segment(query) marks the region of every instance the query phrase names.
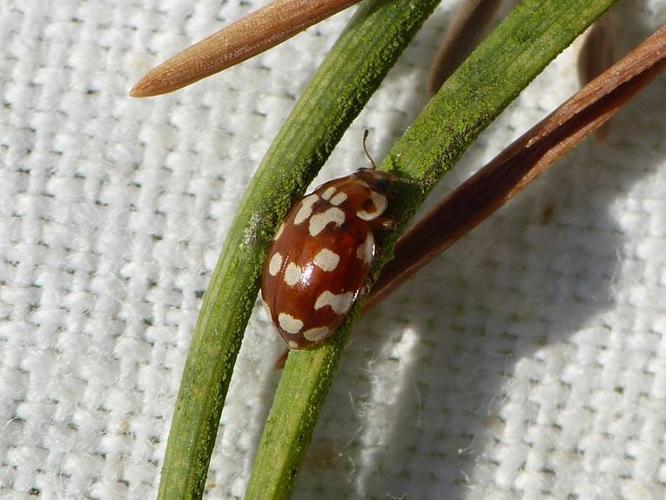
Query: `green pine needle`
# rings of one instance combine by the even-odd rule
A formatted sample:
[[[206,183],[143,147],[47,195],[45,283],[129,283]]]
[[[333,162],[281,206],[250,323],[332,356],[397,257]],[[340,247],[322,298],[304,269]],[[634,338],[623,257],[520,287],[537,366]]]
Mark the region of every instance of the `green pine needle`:
[[[339,140],[423,22],[436,6],[439,0],[371,0],[363,4],[319,69],[275,140],[247,190],[206,293],[184,371],[166,453],[158,498],[201,498],[208,467],[230,378],[246,325],[256,300],[262,263],[274,233],[295,199],[300,197]],[[377,274],[399,233],[436,182],[453,166],[469,145],[543,68],[616,0],[525,0],[486,40],[444,86],[402,138],[393,147],[382,167],[407,180],[400,200],[392,202],[390,215],[399,222],[398,229],[387,236],[383,262],[378,263],[373,273]],[[290,354],[256,457],[247,499],[287,498],[354,319],[358,306],[351,318],[330,343],[312,351]]]

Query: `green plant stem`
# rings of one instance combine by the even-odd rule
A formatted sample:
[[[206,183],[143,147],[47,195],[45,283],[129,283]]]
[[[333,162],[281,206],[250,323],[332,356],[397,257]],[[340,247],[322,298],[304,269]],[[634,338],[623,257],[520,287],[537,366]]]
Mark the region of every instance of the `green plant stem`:
[[[388,236],[383,252],[386,257],[375,267],[375,276],[388,257],[399,233],[433,186],[455,163],[474,139],[543,69],[547,64],[616,0],[524,0],[447,81],[413,125],[394,146],[381,167],[408,181],[400,199],[392,202],[390,215],[398,222],[398,229]],[[275,499],[288,497],[303,453],[308,443],[342,349],[348,338],[351,325],[361,306],[357,304],[349,321],[336,333],[333,342],[313,351],[290,353],[259,447],[246,499]]]
[[[301,196],[347,128],[363,107],[404,48],[440,0],[372,0],[361,7],[316,74],[275,140],[251,183],[230,231],[203,302],[183,374],[165,456],[158,498],[199,498],[202,494],[223,405],[244,330],[257,296],[260,271],[268,247],[276,229],[295,199]]]

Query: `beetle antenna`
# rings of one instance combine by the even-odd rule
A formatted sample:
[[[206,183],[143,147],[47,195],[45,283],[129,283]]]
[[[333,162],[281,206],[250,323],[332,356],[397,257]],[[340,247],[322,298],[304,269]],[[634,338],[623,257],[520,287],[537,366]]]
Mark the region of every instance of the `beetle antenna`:
[[[367,147],[366,141],[369,134],[369,130],[365,129],[363,137],[363,146],[365,153],[369,160],[372,166],[372,170],[377,170],[377,166],[375,162],[369,153]]]

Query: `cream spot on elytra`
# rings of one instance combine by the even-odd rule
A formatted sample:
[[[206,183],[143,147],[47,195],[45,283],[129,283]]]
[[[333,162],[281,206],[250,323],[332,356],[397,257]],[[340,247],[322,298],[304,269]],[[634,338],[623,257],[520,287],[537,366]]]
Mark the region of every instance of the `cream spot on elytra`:
[[[336,191],[336,188],[332,186],[328,188],[327,188],[321,195],[324,200],[330,200],[330,199]]]
[[[304,323],[300,320],[288,314],[284,313],[280,313],[278,317],[279,326],[285,331],[292,334],[297,334],[303,327]]]
[[[281,268],[283,262],[283,258],[280,253],[276,252],[272,257],[269,263],[269,274],[272,276],[276,276]]]
[[[288,341],[288,346],[292,349],[298,349],[300,346],[298,342],[291,340]]]
[[[308,219],[312,214],[313,210],[313,206],[319,199],[318,195],[312,194],[302,199],[301,206],[294,219],[294,224],[298,225]]]
[[[323,270],[329,272],[334,270],[337,266],[340,260],[340,256],[334,252],[325,248],[320,250],[314,258],[314,264]]]
[[[346,201],[348,197],[346,193],[342,192],[339,192],[334,196],[330,199],[330,203],[335,206],[339,206],[340,205],[345,201]]]
[[[330,329],[327,327],[315,327],[317,328],[312,328],[305,331],[303,333],[304,338],[309,341],[314,342],[320,342],[330,334]]]
[[[386,209],[387,205],[387,201],[386,197],[374,191],[370,192],[373,205],[373,209],[369,210],[363,210],[357,211],[356,215],[363,220],[370,221],[378,217],[383,214]]]
[[[282,223],[279,227],[274,238],[274,240],[277,240],[281,235],[284,228],[284,223]]]
[[[310,220],[309,229],[310,236],[316,236],[323,231],[324,228],[330,223],[335,223],[339,228],[345,221],[345,213],[340,209],[336,207],[332,207],[323,212],[313,215]]]
[[[317,299],[314,307],[316,311],[326,306],[330,306],[336,314],[345,314],[350,308],[354,297],[354,293],[350,292],[339,294],[334,294],[329,291],[324,291]]]
[[[366,264],[369,264],[372,260],[374,255],[375,249],[374,239],[372,233],[368,233],[368,235],[366,239],[357,249],[356,255],[358,259],[362,261]]]
[[[289,286],[293,286],[298,283],[301,278],[302,274],[302,270],[299,266],[292,262],[287,265],[284,275],[284,280]]]

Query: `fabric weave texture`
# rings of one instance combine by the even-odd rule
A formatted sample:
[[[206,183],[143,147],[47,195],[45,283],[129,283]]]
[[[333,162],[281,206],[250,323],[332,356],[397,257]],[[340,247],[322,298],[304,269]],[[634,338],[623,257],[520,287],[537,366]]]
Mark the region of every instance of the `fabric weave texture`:
[[[5,0],[0,4],[0,370],[0,499],[154,498],[183,365],[202,296],[245,187],[296,99],[352,13],[343,12],[253,60],[176,93],[146,101],[128,98],[128,89],[143,73],[172,54],[266,3],[261,1]],[[294,498],[645,499],[666,497],[666,79],[661,77],[613,120],[606,141],[588,140],[523,193],[416,276],[398,292],[356,325],[295,488]],[[272,366],[284,347],[258,305],[248,326],[217,437],[206,487],[208,499],[243,498],[262,426],[279,376]],[[369,148],[379,160],[424,106],[428,69],[458,1],[439,7],[338,146],[317,180],[345,175],[367,163],[361,145],[362,129],[370,128]],[[430,205],[576,91],[577,42],[554,61],[481,136],[426,204]],[[666,0],[624,0],[611,12],[617,54],[624,53],[666,22]]]

